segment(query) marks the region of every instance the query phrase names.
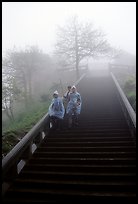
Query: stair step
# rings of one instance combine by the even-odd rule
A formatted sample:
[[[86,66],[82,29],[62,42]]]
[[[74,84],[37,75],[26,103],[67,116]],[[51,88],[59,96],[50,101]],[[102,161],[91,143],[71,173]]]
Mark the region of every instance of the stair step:
[[[35,158],[42,157],[51,157],[56,158],[54,157],[69,158],[75,157],[82,158],[90,158],[94,157],[99,158],[110,157],[114,158],[114,157],[118,158],[122,157],[126,158],[125,157],[129,158],[130,157],[134,157],[136,156],[136,152],[42,152],[36,151],[34,154]]]
[[[85,133],[89,132],[93,133],[97,132],[96,133],[98,132],[102,132],[106,133],[107,131],[107,133],[112,131],[114,133],[118,132],[117,133],[119,132],[120,133],[127,133],[130,131],[122,128],[122,129],[117,128],[119,129],[115,128],[111,129],[105,128],[107,129],[97,129],[93,130],[95,129],[89,129],[91,128],[87,129],[89,128],[85,129],[87,128],[83,129],[83,130]],[[73,133],[71,132],[75,133],[79,133],[82,132],[81,128],[80,128],[76,127],[78,128],[73,128],[69,130],[64,130],[64,132],[60,131],[58,131],[60,132],[56,131],[61,134],[64,133],[64,134],[67,133]]]
[[[44,145],[40,147],[39,150],[39,151],[43,151],[47,152],[45,151],[51,152],[49,151],[64,152],[62,151],[66,152],[70,152],[68,151],[75,152],[100,152],[104,151],[103,152],[107,151],[109,152],[113,152],[117,151],[115,152],[126,151],[124,152],[136,151],[136,148],[133,146],[106,146],[102,147],[104,146],[100,147],[57,147],[59,146],[55,147],[49,147],[43,144]]]
[[[45,180],[41,180],[27,179],[21,180],[17,179],[15,183],[14,188],[9,191],[23,190],[23,189],[27,190],[31,189],[31,190],[35,189],[44,190],[48,188],[50,191],[50,189],[54,191],[58,189],[65,190],[65,189],[69,191],[72,190],[76,191],[77,190],[83,190],[84,192],[91,191],[102,191],[103,189],[107,191],[107,190],[110,191],[114,190],[120,192],[123,190],[131,192],[136,191],[136,182],[125,181],[121,182],[120,181],[116,182],[115,180],[114,183],[111,179],[111,181],[85,181],[59,180],[51,180],[49,179]]]
[[[134,143],[130,141],[129,142],[125,141],[117,141],[109,142],[107,141],[103,142],[105,141],[95,142],[88,142],[90,141],[84,142],[74,142],[76,141],[70,142],[60,142],[62,141],[55,142],[51,142],[47,141],[46,143],[45,141],[45,145],[49,147],[55,147],[53,146],[63,147],[61,146],[66,147],[80,147],[78,146],[83,147],[92,147],[107,146],[130,146],[134,145]]]
[[[48,164],[46,163],[42,164],[38,163],[38,164],[29,162],[24,168],[22,171],[22,173],[25,173],[27,170],[27,174],[31,169],[31,173],[36,172],[34,171],[39,171],[41,172],[43,170],[45,174],[47,170],[48,171],[53,172],[57,171],[60,172],[70,172],[70,174],[75,172],[79,173],[77,172],[97,173],[101,172],[104,173],[136,173],[136,165],[132,164],[111,164],[113,165],[105,164],[91,164],[87,165],[87,164],[82,165],[76,164]],[[43,173],[38,173],[41,175]]]
[[[108,118],[104,118],[100,117],[96,118],[96,116],[92,118],[91,116],[90,118],[88,113],[87,118],[86,116],[85,121],[83,116],[81,113],[79,120],[80,123],[83,124],[96,124],[94,123],[100,124],[98,123],[105,124],[107,123],[112,124],[127,124],[125,120],[119,119],[119,117],[115,118],[115,116],[114,118],[112,114],[112,117]]]
[[[116,202],[127,203],[137,203],[136,200],[136,194],[132,193],[127,193],[126,195],[124,191],[124,193],[113,193],[115,192],[109,193],[104,193],[96,192],[92,194],[90,195],[92,196],[84,195],[68,195],[70,196],[63,194],[65,195],[60,196],[61,194],[54,195],[54,196],[48,194],[47,193],[45,197],[42,197],[42,196],[36,199],[37,198],[26,198],[26,196],[21,199],[16,197],[15,199],[14,197],[9,199],[5,199],[5,202],[3,200],[3,203],[23,203],[59,203],[64,204],[66,199],[66,204],[73,203],[73,202],[78,203],[88,203],[95,202],[102,203],[103,201],[107,203],[111,203],[111,202],[115,204]],[[113,201],[114,199],[114,203]]]
[[[111,123],[107,122],[105,123],[104,121],[104,124],[101,120],[101,122],[90,122],[92,123],[85,122],[81,123],[83,122],[79,122],[79,128],[84,127],[93,127],[108,128],[114,128],[112,127],[117,128],[121,128],[119,129],[124,128],[128,129],[128,125],[124,123],[119,123],[109,122]]]
[[[131,157],[127,158],[56,158],[48,157],[46,158],[41,157],[37,158],[32,158],[30,161],[30,163],[34,163],[41,164],[39,163],[43,164],[45,163],[50,164],[54,163],[55,164],[82,164],[80,165],[89,164],[111,164],[109,165],[116,164],[134,164],[136,163],[136,159],[132,157],[131,159]]]
[[[35,200],[35,201],[42,200],[54,199],[57,202],[57,201],[61,201],[65,202],[65,200],[72,201],[92,201],[92,198],[95,197],[113,197],[111,198],[118,197],[127,197],[127,198],[136,196],[136,193],[130,191],[130,192],[123,190],[123,188],[121,192],[119,190],[117,191],[113,191],[111,188],[110,191],[106,191],[106,189],[102,191],[100,189],[99,191],[93,190],[79,190],[75,189],[71,190],[65,189],[63,187],[62,191],[61,189],[22,189],[16,189],[16,191],[9,191],[7,197],[11,196],[11,199],[16,197],[16,199],[24,198],[27,199],[29,198]],[[54,195],[54,198],[53,197]],[[126,200],[127,202],[127,199]]]
[[[30,178],[33,179],[38,180],[36,179],[41,179],[60,180],[58,179],[63,180],[84,181],[112,181],[135,181],[135,179],[136,173],[132,173],[108,172],[86,172],[62,172],[54,171],[54,172],[42,170],[33,171],[30,169],[23,171],[22,172],[19,180],[30,179]]]
[[[52,133],[47,137],[58,137],[62,138],[61,137],[65,138],[68,137],[66,138],[76,137],[74,138],[83,137],[92,137],[90,138],[97,137],[110,137],[108,138],[112,137],[116,137],[114,136],[119,137],[127,137],[129,136],[130,138],[130,133],[126,132],[127,133],[122,133],[118,132],[114,133],[110,132],[85,132],[81,131],[83,132],[79,132],[73,133],[75,132],[70,133],[72,132],[59,133],[55,132],[56,133]]]
[[[85,141],[83,142],[87,141],[91,142],[98,141],[127,141],[127,142],[131,141],[135,141],[135,139],[131,137],[120,137],[122,136],[118,137],[117,136],[115,137],[106,137],[102,136],[101,138],[100,135],[97,139],[97,137],[76,137],[78,138],[74,137],[76,138],[72,137],[65,137],[67,138],[61,137],[56,137],[52,136],[54,137],[48,137],[44,140],[47,142],[52,141],[50,142],[54,142],[63,141],[61,142],[68,141],[77,141],[75,142],[81,141]]]

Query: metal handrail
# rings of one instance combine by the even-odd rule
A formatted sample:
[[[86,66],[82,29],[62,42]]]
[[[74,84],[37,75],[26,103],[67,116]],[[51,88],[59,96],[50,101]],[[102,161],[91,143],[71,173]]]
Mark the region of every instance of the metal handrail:
[[[132,136],[135,136],[136,130],[136,113],[134,111],[127,98],[119,84],[116,78],[112,72],[110,72],[112,78],[118,91],[120,100],[122,100],[119,102],[121,102],[124,114],[126,118],[126,120],[129,126]]]

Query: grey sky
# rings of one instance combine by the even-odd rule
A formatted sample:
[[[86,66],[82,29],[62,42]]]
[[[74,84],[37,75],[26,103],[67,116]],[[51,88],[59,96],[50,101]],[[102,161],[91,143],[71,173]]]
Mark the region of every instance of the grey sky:
[[[36,45],[46,53],[52,52],[56,41],[56,25],[63,25],[69,17],[75,14],[79,16],[80,20],[87,21],[92,21],[95,28],[100,28],[107,34],[107,38],[110,44],[118,48],[123,49],[135,55],[136,53],[136,2],[2,2],[2,49],[3,53],[8,49],[14,48],[14,44],[18,48],[23,48],[28,45]]]

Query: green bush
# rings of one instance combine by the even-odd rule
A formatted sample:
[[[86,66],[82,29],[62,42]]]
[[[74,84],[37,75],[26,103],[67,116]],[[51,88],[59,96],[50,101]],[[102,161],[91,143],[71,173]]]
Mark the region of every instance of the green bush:
[[[135,112],[136,110],[136,78],[134,76],[130,76],[132,77],[127,78],[124,84],[124,87],[123,88],[126,95],[128,99],[128,100],[133,108]]]
[[[127,97],[130,103],[134,109],[135,111],[136,107],[136,92],[132,91],[132,92],[127,93]]]
[[[129,77],[131,78],[127,79],[124,85],[124,90],[127,92],[134,91],[136,88],[136,79],[133,77]]]
[[[42,95],[41,96],[41,101],[44,102],[48,101],[50,98],[49,94],[44,94]]]
[[[15,121],[14,121],[9,124],[8,122],[8,126],[7,126],[3,128],[2,139],[2,155],[6,155],[20,140],[21,138],[25,136],[25,135],[40,119],[46,114],[48,109],[49,103],[47,102],[48,103],[44,103],[34,104],[31,108],[30,106],[30,111],[23,112],[16,117]]]

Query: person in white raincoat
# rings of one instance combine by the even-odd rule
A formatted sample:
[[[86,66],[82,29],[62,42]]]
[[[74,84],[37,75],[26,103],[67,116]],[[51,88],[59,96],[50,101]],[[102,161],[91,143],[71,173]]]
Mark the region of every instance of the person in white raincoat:
[[[63,121],[65,111],[64,106],[62,100],[59,96],[58,92],[56,90],[53,95],[53,98],[50,106],[49,107],[48,113],[49,113],[51,124],[52,122],[52,129],[54,130],[58,129],[62,129],[62,119]]]
[[[78,117],[81,111],[82,100],[81,97],[80,93],[78,93],[76,87],[74,86],[72,86],[71,91],[69,95],[69,101],[67,107],[66,112],[68,116],[68,127],[70,128],[72,126],[78,126]]]

